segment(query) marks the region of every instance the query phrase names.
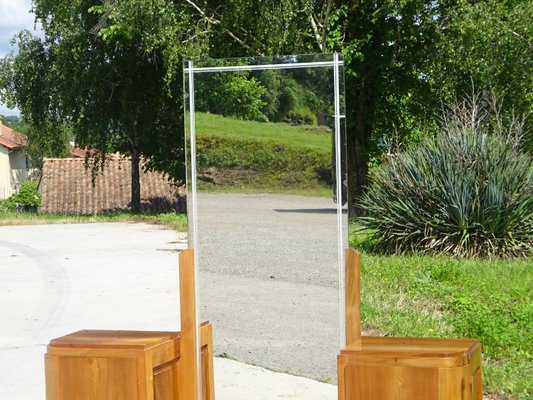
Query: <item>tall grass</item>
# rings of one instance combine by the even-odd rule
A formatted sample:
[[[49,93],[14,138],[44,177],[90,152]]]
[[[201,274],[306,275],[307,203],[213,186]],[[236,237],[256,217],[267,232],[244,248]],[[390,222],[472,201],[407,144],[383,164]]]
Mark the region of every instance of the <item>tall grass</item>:
[[[184,214],[168,213],[164,214],[141,214],[117,213],[86,215],[48,214],[44,214],[33,212],[22,212],[0,210],[0,226],[21,225],[50,224],[85,223],[124,222],[144,222],[158,225],[162,225],[180,232],[187,232],[187,216]]]
[[[361,220],[365,226],[375,230],[376,246],[378,250],[397,253],[413,252],[447,254],[462,256],[527,256],[531,254],[533,239],[533,159],[529,154],[521,153],[513,143],[497,135],[490,135],[483,130],[453,128],[448,129],[435,138],[428,139],[417,146],[393,157],[372,176],[372,183],[362,202],[362,207],[369,215]]]

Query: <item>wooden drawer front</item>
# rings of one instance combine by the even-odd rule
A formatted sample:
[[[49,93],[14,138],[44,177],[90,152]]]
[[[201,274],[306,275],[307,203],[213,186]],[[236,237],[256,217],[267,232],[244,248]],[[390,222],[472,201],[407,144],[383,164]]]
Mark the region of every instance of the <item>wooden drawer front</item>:
[[[438,374],[437,369],[399,366],[362,365],[349,363],[345,368],[345,400],[437,400],[438,381]]]
[[[355,357],[349,357],[341,355],[339,359],[339,400],[482,400],[481,368],[477,368],[472,374],[470,364],[462,367],[443,368],[396,365],[391,365],[393,358],[391,358],[391,363],[380,364],[363,362]]]
[[[179,360],[175,360],[175,362],[169,363],[154,369],[154,400],[182,400],[181,397],[179,387]],[[212,360],[210,360],[208,346],[203,346],[202,351],[202,400],[214,400],[214,394],[212,386]]]
[[[138,373],[137,366],[137,360],[133,358],[72,357],[71,357],[46,357],[47,400],[134,400],[139,399],[137,380]]]
[[[178,362],[177,361],[170,364],[154,370],[153,382],[154,384],[154,400],[179,400],[178,385]]]

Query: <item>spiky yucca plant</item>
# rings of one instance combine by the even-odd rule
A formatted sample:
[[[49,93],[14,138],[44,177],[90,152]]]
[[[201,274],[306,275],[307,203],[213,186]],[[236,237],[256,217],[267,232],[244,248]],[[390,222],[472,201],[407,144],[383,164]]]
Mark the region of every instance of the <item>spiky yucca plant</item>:
[[[490,134],[484,129],[474,126],[468,127],[458,123],[449,123],[442,133],[435,138],[429,138],[413,148],[393,156],[373,174],[369,189],[362,200],[362,207],[368,215],[362,219],[363,225],[375,231],[374,237],[377,249],[388,252],[417,252],[435,254],[444,253],[462,256],[528,256],[532,252],[533,236],[533,161],[531,155],[519,152],[516,142],[497,134]]]

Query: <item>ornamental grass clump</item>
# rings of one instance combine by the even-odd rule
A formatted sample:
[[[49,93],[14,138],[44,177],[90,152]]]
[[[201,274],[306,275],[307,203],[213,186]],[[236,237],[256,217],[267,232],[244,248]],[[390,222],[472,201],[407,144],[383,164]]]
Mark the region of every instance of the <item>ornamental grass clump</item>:
[[[520,151],[516,141],[497,133],[490,133],[480,125],[469,126],[451,121],[437,137],[427,139],[415,147],[393,156],[372,175],[370,187],[362,200],[362,207],[366,214],[361,222],[367,228],[374,230],[374,241],[376,250],[387,252],[404,253],[413,252],[462,256],[527,256],[531,254],[533,241],[533,161],[531,155]]]

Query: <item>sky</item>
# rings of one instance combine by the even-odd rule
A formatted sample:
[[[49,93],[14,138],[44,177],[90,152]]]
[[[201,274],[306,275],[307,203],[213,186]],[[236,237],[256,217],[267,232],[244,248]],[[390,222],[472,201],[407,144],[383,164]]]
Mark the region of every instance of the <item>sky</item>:
[[[14,35],[24,29],[28,29],[33,33],[37,33],[34,29],[34,15],[30,12],[32,5],[30,0],[0,0],[0,57],[4,57],[12,51],[16,52],[17,50],[10,42]],[[0,114],[7,115],[18,115],[19,113],[18,109],[12,110],[5,107],[4,104],[0,103]]]

